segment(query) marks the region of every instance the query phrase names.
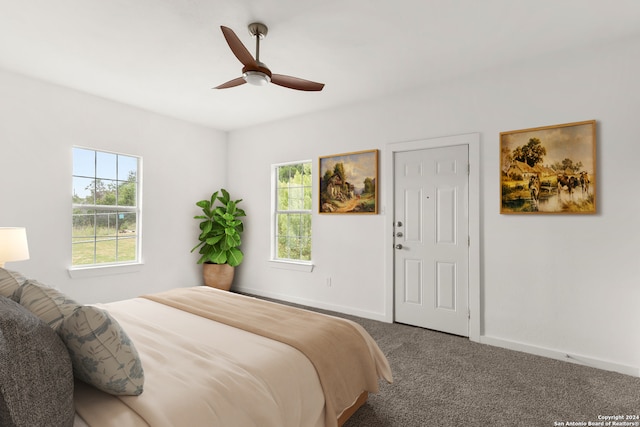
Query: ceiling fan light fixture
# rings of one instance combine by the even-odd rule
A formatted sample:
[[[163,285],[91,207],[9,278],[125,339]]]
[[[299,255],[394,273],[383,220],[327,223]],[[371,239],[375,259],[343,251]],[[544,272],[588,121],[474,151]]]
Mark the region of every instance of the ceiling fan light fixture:
[[[271,82],[271,78],[266,74],[262,72],[258,71],[245,71],[242,76],[245,81],[253,85],[260,86],[264,86]]]

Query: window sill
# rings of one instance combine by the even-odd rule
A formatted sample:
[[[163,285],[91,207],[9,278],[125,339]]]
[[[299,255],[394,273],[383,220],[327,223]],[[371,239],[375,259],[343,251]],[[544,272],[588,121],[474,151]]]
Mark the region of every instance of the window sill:
[[[269,263],[272,268],[289,270],[303,272],[312,273],[314,266],[312,263],[302,263],[286,261],[276,260],[270,260]]]
[[[141,270],[143,265],[142,263],[131,263],[133,264],[110,265],[82,267],[71,267],[67,269],[70,277],[75,279],[78,278],[88,278],[102,276],[137,272]]]

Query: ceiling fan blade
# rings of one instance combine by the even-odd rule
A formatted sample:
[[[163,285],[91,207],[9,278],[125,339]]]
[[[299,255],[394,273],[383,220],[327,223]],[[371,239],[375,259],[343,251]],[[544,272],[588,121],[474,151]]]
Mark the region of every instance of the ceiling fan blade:
[[[278,74],[272,74],[271,79],[271,83],[292,89],[306,91],[320,91],[324,88],[324,84],[289,76]]]
[[[239,77],[234,79],[220,85],[216,87],[213,88],[216,89],[224,89],[233,87],[241,85],[246,83],[245,79],[243,77]]]
[[[221,29],[226,40],[230,48],[234,54],[238,59],[244,66],[251,66],[256,67],[258,66],[257,62],[250,53],[240,40],[233,30],[225,26],[221,26]]]

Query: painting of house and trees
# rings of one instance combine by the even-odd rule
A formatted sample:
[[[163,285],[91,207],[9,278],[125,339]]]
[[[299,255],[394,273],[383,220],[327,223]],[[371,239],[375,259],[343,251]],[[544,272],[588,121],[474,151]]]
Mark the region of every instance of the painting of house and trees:
[[[378,150],[370,150],[322,157],[319,158],[320,189],[319,194],[319,213],[346,213],[377,214],[377,209],[378,185],[377,187]]]
[[[501,183],[501,213],[507,214],[530,213],[554,213],[587,214],[596,212],[596,121],[587,121],[500,133]]]

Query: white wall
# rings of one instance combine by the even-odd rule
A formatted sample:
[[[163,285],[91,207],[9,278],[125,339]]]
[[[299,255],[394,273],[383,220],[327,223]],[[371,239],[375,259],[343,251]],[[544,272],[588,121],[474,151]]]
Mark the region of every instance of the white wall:
[[[640,375],[640,298],[638,250],[640,243],[639,199],[634,196],[635,164],[640,154],[636,116],[640,108],[640,37],[618,43],[575,50],[508,66],[388,98],[239,131],[225,134],[5,72],[0,72],[0,178],[3,184],[0,206],[0,226],[27,226],[32,259],[6,265],[57,287],[82,302],[110,301],[200,282],[200,271],[190,250],[196,242],[195,202],[224,184],[248,213],[243,249],[247,258],[237,271],[237,289],[374,318],[386,318],[391,304],[385,299],[391,284],[385,281],[385,233],[392,208],[384,205],[389,173],[385,168],[388,143],[475,132],[481,134],[481,256],[482,342],[560,357],[568,353],[576,360]],[[139,272],[72,280],[66,272],[70,262],[70,232],[71,148],[75,144],[139,155],[144,159],[144,265]],[[270,268],[269,261],[270,164],[311,158],[316,166],[318,156],[380,148],[380,215],[314,215],[314,272],[308,273]],[[499,214],[499,131],[598,119],[598,215],[510,216]]]
[[[246,291],[375,318],[385,318],[389,301],[384,301],[391,283],[385,283],[385,225],[393,220],[391,206],[384,206],[385,186],[390,177],[384,161],[388,143],[475,132],[481,133],[481,260],[482,342],[561,358],[570,355],[572,360],[640,376],[640,250],[640,199],[634,195],[639,150],[637,116],[640,111],[640,37],[615,43],[559,53],[445,82],[407,94],[229,133],[229,179],[235,197],[243,198],[248,217],[243,248],[247,257],[237,273],[236,287]],[[316,167],[318,156],[375,148],[381,150],[380,175],[381,214],[373,216],[313,215],[313,258],[316,268],[310,274],[269,267],[270,182],[267,178],[272,163],[311,159]],[[509,216],[499,214],[499,132],[505,131],[594,119],[598,120],[598,215]],[[325,286],[330,276],[332,287]],[[317,182],[314,189],[317,205]]]
[[[0,71],[0,180],[2,184],[0,208],[0,226],[23,226],[27,228],[31,260],[6,264],[7,268],[22,271],[28,276],[60,289],[81,302],[105,302],[202,282],[200,268],[196,265],[197,255],[189,252],[197,242],[197,221],[191,218],[199,212],[195,203],[226,183],[226,133],[179,121],[10,73]],[[143,263],[138,272],[77,279],[70,278],[67,271],[71,258],[71,173],[73,144],[141,156],[143,160]]]

